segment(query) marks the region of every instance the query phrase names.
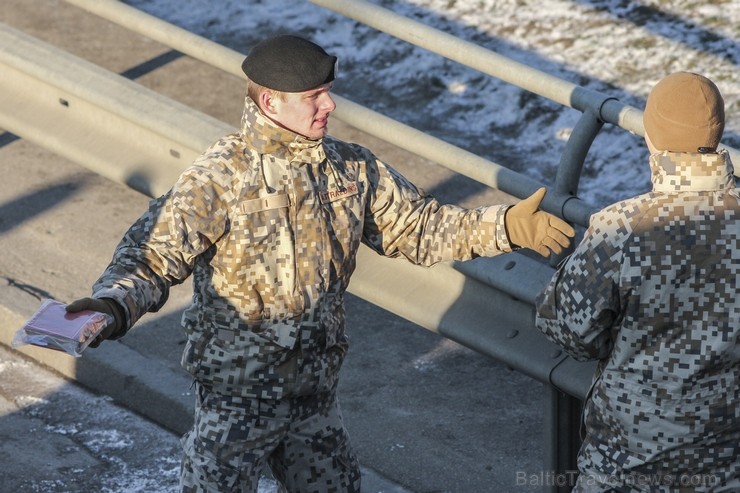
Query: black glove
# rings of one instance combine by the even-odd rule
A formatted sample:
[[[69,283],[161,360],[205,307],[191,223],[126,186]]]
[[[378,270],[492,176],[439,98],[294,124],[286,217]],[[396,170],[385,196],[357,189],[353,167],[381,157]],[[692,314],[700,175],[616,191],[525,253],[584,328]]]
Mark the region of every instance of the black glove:
[[[108,298],[83,298],[72,302],[66,306],[65,311],[72,313],[88,310],[104,313],[112,316],[114,320],[113,323],[106,325],[95,339],[90,343],[90,347],[98,347],[105,339],[114,339],[123,336],[125,332],[125,315],[121,306],[116,302]]]

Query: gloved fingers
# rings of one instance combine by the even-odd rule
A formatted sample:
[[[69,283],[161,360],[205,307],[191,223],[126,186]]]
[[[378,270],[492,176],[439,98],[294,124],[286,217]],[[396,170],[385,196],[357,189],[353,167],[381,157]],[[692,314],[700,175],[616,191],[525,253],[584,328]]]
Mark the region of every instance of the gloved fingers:
[[[89,345],[89,346],[93,348],[97,348],[100,344],[110,336],[110,332],[112,332],[108,329],[113,326],[110,325],[105,328],[101,332]]]
[[[551,250],[554,254],[559,254],[563,251],[565,245],[561,245],[557,239],[551,236],[545,236],[538,247],[537,252],[544,256],[549,256]]]
[[[575,230],[570,224],[558,217],[550,214],[549,217],[549,225],[563,233],[566,236],[571,237],[575,237]]]
[[[99,301],[92,298],[83,298],[74,301],[65,306],[65,310],[68,312],[73,313],[86,310],[90,310],[97,311],[94,307],[98,306]]]
[[[90,347],[96,348],[105,340],[109,339],[112,335],[118,331],[119,327],[114,316],[114,321],[104,327],[95,339],[90,343]]]
[[[535,247],[533,245],[532,249],[542,256],[545,257],[549,257],[551,252],[547,245],[546,246],[546,241],[544,241]]]
[[[104,327],[95,339],[90,343],[90,347],[97,347],[105,340],[109,338],[121,328],[121,324],[113,308],[106,300],[87,297],[73,301],[65,307],[66,311],[72,313],[88,310],[104,313],[113,317],[113,321]]]
[[[559,246],[563,248],[567,248],[570,244],[570,238],[564,234],[559,230],[555,228],[549,227],[546,232],[547,238],[554,240]],[[559,251],[555,253],[560,253]]]

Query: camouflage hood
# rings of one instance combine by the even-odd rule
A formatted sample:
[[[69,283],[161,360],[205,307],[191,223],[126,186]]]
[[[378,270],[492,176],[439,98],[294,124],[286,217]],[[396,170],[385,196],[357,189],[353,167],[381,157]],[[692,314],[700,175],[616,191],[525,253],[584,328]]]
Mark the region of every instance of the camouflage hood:
[[[292,161],[298,161],[318,163],[326,158],[323,147],[323,139],[311,140],[279,126],[266,117],[250,97],[246,96],[240,131],[243,139],[258,155],[274,155],[281,158],[286,158]]]
[[[724,150],[714,154],[684,153],[664,152],[655,154],[650,157],[651,178],[654,191],[659,192],[698,191],[709,191],[726,190],[734,188],[734,169],[727,152]]]

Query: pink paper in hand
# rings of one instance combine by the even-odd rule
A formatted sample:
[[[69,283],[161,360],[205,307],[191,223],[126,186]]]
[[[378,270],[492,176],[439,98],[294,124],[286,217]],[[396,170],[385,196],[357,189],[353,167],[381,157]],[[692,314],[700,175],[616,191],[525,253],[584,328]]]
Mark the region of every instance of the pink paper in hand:
[[[47,298],[39,309],[18,332],[13,341],[13,347],[25,344],[29,344],[64,351],[74,356],[80,356],[82,352],[95,338],[105,326],[112,322],[112,317],[106,314],[87,310],[69,314],[65,309],[65,304]]]

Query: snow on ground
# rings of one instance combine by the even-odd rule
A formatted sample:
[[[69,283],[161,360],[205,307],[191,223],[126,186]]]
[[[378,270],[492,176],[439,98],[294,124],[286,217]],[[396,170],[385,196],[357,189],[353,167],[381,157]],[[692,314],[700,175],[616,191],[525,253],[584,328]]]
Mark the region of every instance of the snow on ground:
[[[340,58],[340,77],[334,91],[351,100],[546,183],[552,182],[563,147],[580,113],[433,54],[304,0],[219,0],[125,0],[129,4],[244,53],[259,40],[277,33],[298,33],[312,39]],[[735,0],[642,0],[372,0],[374,4],[486,48],[564,80],[613,96],[625,103],[641,109],[652,85],[669,72],[687,70],[702,73],[716,81],[725,97],[728,120],[724,143],[738,149],[740,143],[740,3]],[[607,125],[593,144],[583,171],[579,194],[593,205],[601,206],[650,188],[645,147],[641,138]]]

